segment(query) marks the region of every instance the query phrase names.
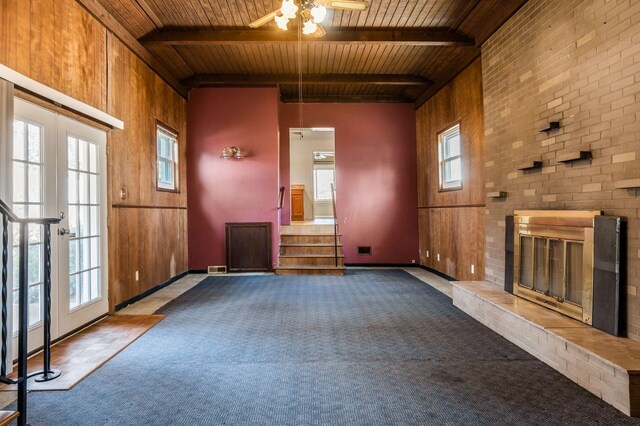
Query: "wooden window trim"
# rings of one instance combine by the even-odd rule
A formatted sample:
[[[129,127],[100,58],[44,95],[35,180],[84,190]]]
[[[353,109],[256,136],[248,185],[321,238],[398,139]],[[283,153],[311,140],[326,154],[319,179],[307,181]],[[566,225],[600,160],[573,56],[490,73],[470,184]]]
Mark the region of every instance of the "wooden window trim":
[[[442,166],[445,161],[441,157],[441,143],[440,136],[453,128],[453,127],[458,126],[458,130],[460,139],[460,153],[458,156],[449,158],[460,158],[462,164],[463,152],[462,130],[461,119],[448,124],[439,130],[436,134],[436,153],[438,172],[438,192],[449,192],[462,190],[464,186],[464,175],[461,177],[459,186],[449,187],[443,187],[444,179],[443,174],[444,172]]]
[[[179,163],[179,132],[170,126],[160,120],[156,119],[155,122],[156,123],[154,135],[154,143],[156,155],[155,166],[155,172],[156,192],[162,192],[180,194],[180,185],[179,172],[180,168]],[[162,188],[159,186],[158,175],[158,131],[160,128],[169,133],[175,134],[176,146],[176,157],[173,162],[174,168],[174,175],[175,189]]]

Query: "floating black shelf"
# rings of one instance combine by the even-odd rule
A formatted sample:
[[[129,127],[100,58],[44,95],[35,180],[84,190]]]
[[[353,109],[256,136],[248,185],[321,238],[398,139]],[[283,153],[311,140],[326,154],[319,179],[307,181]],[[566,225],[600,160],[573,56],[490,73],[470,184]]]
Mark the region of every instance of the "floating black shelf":
[[[568,163],[577,161],[588,160],[592,159],[592,155],[591,151],[577,151],[571,152],[560,156],[556,159],[560,163]]]
[[[526,171],[529,170],[533,170],[542,168],[542,161],[534,160],[536,161],[529,161],[518,166],[518,170]]]
[[[506,198],[507,196],[507,192],[501,191],[494,191],[496,192],[491,192],[487,193],[487,197],[490,198],[497,199],[502,198]]]
[[[640,179],[627,179],[629,180],[625,180],[619,181],[614,183],[614,188],[617,189],[640,189]]]
[[[548,123],[548,127],[545,128],[540,130],[540,132],[551,132],[551,131],[560,129],[560,122],[558,121],[553,121]]]

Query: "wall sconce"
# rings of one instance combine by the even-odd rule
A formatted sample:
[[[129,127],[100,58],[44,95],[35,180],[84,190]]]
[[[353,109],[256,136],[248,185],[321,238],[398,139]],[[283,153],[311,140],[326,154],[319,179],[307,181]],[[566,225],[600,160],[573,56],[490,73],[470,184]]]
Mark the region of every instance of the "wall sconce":
[[[233,146],[229,147],[225,147],[222,152],[221,157],[221,158],[226,159],[242,159],[243,157],[241,150],[237,147]]]

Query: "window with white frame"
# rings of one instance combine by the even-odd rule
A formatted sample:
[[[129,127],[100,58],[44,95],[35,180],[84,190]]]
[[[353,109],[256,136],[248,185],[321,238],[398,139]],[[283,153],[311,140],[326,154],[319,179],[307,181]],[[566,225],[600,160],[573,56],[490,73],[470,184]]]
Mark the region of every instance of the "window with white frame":
[[[178,170],[178,157],[177,132],[161,124],[157,124],[157,190],[178,192],[178,184],[177,180]]]
[[[460,125],[456,124],[439,133],[438,137],[439,169],[439,178],[440,190],[452,190],[461,189],[463,176],[462,169],[461,144]]]

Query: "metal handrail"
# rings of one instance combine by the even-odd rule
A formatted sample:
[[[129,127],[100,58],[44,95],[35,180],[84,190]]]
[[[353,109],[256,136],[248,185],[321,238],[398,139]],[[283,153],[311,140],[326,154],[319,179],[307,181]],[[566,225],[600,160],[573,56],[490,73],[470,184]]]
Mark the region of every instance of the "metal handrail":
[[[338,261],[338,244],[337,240],[338,236],[337,227],[338,229],[337,221],[336,198],[336,189],[334,184],[332,182],[331,187],[331,194],[333,210],[334,224],[334,246],[335,266],[337,267],[339,262]]]
[[[18,390],[17,410],[19,414],[17,421],[19,426],[27,425],[27,378],[38,375],[37,381],[47,381],[58,377],[61,373],[50,368],[51,324],[51,226],[59,223],[61,218],[20,218],[15,213],[6,203],[0,200],[0,213],[3,225],[2,238],[2,310],[1,314],[2,322],[2,341],[0,367],[0,382],[8,384],[17,384]],[[27,374],[28,338],[28,253],[29,249],[28,226],[33,224],[44,226],[44,290],[45,295],[44,316],[44,362],[42,371]],[[18,295],[19,303],[18,355],[17,378],[12,380],[6,376],[7,370],[6,362],[8,345],[8,315],[7,311],[8,287],[9,222],[18,224],[20,228],[18,281],[19,285]]]

